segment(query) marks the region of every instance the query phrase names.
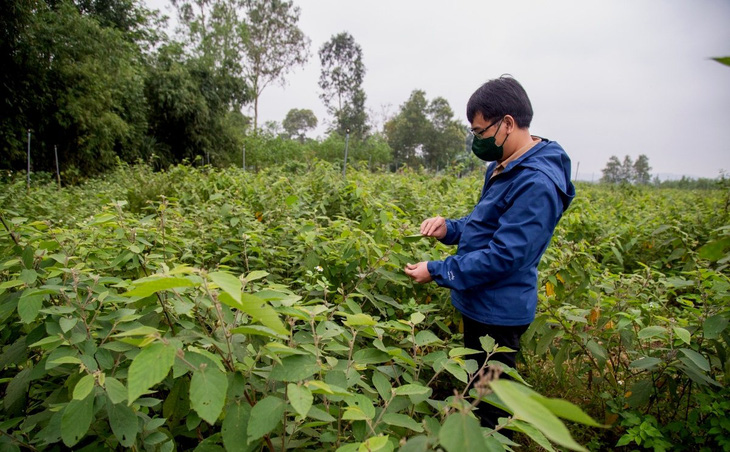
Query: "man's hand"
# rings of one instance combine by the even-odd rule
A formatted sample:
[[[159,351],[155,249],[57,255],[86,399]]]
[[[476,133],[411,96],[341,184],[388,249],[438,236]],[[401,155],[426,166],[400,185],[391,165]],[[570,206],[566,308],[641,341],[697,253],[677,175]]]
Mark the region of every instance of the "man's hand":
[[[408,276],[416,282],[420,284],[427,283],[433,280],[428,270],[426,261],[415,264],[407,264],[404,270],[407,276]]]
[[[435,217],[427,219],[423,221],[420,227],[420,233],[424,236],[430,237],[434,237],[440,239],[444,238],[447,232],[446,222],[444,218],[440,216]]]

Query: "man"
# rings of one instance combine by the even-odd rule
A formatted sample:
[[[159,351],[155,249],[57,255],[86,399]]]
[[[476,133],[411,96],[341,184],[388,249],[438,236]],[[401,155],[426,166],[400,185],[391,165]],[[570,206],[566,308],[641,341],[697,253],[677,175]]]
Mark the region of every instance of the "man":
[[[451,288],[452,304],[463,314],[465,347],[481,350],[479,337],[489,334],[499,345],[508,347],[516,352],[495,354],[492,358],[514,367],[520,338],[534,319],[537,302],[537,266],[551,239],[555,226],[576,193],[570,179],[570,159],[558,143],[530,135],[529,128],[533,114],[531,103],[523,87],[514,78],[503,76],[483,84],[470,98],[467,105],[467,116],[474,136],[472,151],[483,160],[492,162],[487,168],[480,199],[469,215],[457,220],[447,220],[439,216],[424,220],[420,228],[421,235],[436,238],[447,245],[458,244],[457,254],[444,260],[408,264],[404,272],[419,284],[434,281],[440,286]],[[480,404],[478,414],[483,426],[494,428],[505,412],[486,404]],[[483,352],[477,359],[482,365],[486,356]]]

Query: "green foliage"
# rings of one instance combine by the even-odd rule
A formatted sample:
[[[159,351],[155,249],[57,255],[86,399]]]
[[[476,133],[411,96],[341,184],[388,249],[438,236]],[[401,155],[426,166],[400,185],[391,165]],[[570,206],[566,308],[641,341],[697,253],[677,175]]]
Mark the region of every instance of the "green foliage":
[[[394,151],[394,158],[397,164],[405,163],[412,166],[423,164],[427,167],[433,169],[443,168],[453,162],[459,154],[463,154],[466,133],[462,126],[454,118],[453,112],[446,100],[440,97],[428,102],[424,90],[414,90],[409,98],[400,108],[400,112],[384,125],[388,143]]]
[[[602,171],[602,175],[601,182],[613,184],[621,183],[624,184],[632,184],[647,185],[651,180],[650,168],[648,158],[645,154],[640,154],[636,161],[633,161],[630,156],[626,155],[622,163],[616,156],[611,156],[605,167]]]
[[[318,54],[322,68],[320,73],[319,86],[322,91],[320,96],[329,112],[334,118],[331,130],[336,132],[343,137],[348,130],[356,136],[362,138],[368,133],[367,116],[365,105],[366,96],[362,88],[365,71],[365,67],[362,58],[362,50],[349,33],[344,32],[334,36],[320,47]]]
[[[312,111],[307,109],[295,109],[290,109],[282,123],[282,125],[285,131],[291,139],[296,139],[301,142],[305,142],[305,135],[307,131],[317,126],[318,120]]]
[[[584,186],[579,188],[582,194],[561,221],[553,244],[543,257],[539,314],[526,336],[530,367],[540,372],[550,368],[565,387],[586,397],[595,416],[615,425],[621,435],[607,440],[608,446],[634,444],[662,450],[681,444],[688,449],[724,447],[721,439],[706,439],[711,427],[701,423],[699,411],[710,400],[722,400],[728,367],[728,329],[730,286],[726,264],[730,257],[726,244],[728,213],[722,208],[726,195],[720,190],[705,192],[627,188],[612,189]]]
[[[338,169],[319,161],[301,175],[268,170],[257,173],[179,166],[162,173],[121,165],[104,179],[60,191],[52,184],[26,192],[22,180],[3,184],[0,277],[0,378],[3,383],[3,435],[10,443],[39,450],[96,448],[257,450],[262,449],[391,450],[429,445],[450,450],[483,445],[500,451],[510,442],[496,431],[481,428],[471,412],[477,403],[498,403],[514,414],[499,427],[521,431],[549,447],[550,441],[580,450],[558,418],[596,426],[576,405],[543,397],[514,382],[486,380],[469,393],[466,387],[479,378],[479,369],[461,344],[458,331],[459,317],[449,305],[446,293],[433,286],[413,286],[401,271],[407,261],[442,257],[447,248],[424,241],[409,240],[431,202],[442,202],[444,215],[454,214],[474,200],[452,194],[475,191],[480,179],[437,178],[407,171],[402,175],[353,171],[344,182]],[[523,410],[537,403],[547,415],[536,418]],[[129,182],[148,180],[155,190],[140,189]],[[485,338],[483,345],[490,355],[500,348]],[[720,336],[722,324],[714,322],[706,329]],[[699,357],[684,353],[691,362]]]
[[[247,0],[247,17],[245,38],[243,42],[247,63],[244,69],[245,74],[254,96],[254,130],[257,130],[258,120],[258,104],[260,96],[265,88],[273,82],[278,81],[284,82],[283,77],[297,66],[303,65],[308,61],[310,41],[299,28],[297,24],[299,20],[300,10],[289,1]]]

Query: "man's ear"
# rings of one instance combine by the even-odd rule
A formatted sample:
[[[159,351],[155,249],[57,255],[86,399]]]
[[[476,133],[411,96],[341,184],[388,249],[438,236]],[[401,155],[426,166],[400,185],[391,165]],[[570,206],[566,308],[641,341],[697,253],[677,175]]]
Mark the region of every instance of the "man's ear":
[[[515,119],[510,115],[505,115],[504,119],[503,120],[503,124],[506,128],[506,132],[509,133],[513,132],[517,127],[517,125]]]

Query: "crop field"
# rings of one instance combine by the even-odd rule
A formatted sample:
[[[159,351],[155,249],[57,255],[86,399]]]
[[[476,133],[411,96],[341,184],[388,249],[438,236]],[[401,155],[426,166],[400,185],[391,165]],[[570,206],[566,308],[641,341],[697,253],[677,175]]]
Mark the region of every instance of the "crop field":
[[[349,168],[346,178],[330,163],[312,161],[254,172],[179,165],[158,173],[144,166],[121,165],[101,178],[60,190],[53,179],[36,178],[28,191],[24,177],[0,174],[0,450],[276,451],[291,450],[383,451],[574,450],[730,450],[730,391],[728,385],[730,330],[730,191],[727,186],[698,191],[644,187],[577,184],[577,197],[562,219],[540,266],[538,316],[523,338],[517,369],[503,370],[515,379],[482,378],[460,336],[461,316],[450,304],[448,291],[433,284],[415,285],[402,272],[406,263],[444,258],[456,249],[416,235],[422,219],[437,215],[456,219],[469,213],[479,195],[484,173],[435,175],[408,170],[393,174]],[[496,431],[482,429],[470,410],[490,400],[512,413]],[[481,343],[488,354],[500,349],[486,337]],[[518,432],[510,441],[503,433],[508,429]]]

